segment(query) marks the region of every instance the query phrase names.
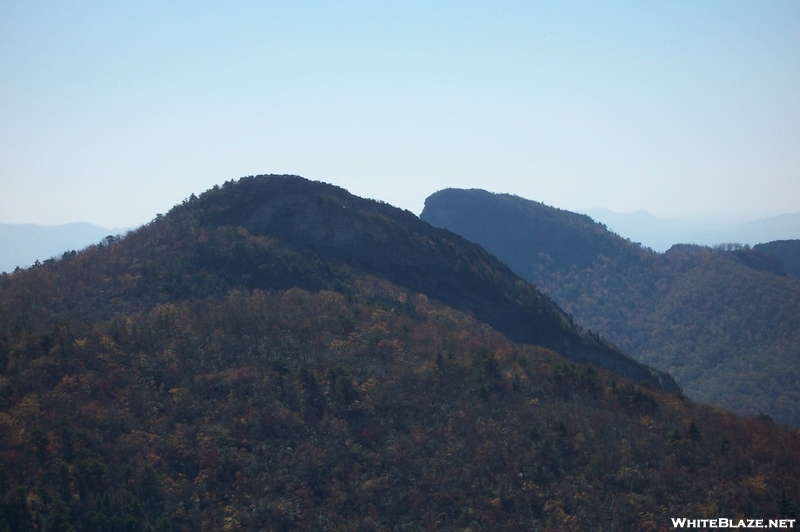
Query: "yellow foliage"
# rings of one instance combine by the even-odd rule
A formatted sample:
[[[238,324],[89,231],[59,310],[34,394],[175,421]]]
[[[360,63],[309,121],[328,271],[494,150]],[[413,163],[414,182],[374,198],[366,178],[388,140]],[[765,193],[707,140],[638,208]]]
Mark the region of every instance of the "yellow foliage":
[[[762,475],[756,475],[758,476],[749,477],[742,482],[751,489],[759,493],[764,493],[767,488],[766,478]]]

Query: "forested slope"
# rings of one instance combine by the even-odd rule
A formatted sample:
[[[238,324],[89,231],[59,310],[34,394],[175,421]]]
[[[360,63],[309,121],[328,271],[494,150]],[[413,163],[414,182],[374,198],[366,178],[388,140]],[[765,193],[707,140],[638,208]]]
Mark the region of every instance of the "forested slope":
[[[783,262],[773,254],[732,244],[714,249],[696,246],[677,246],[662,255],[620,238],[586,216],[557,209],[517,197],[476,190],[451,190],[438,192],[427,199],[422,218],[481,244],[525,278],[548,293],[566,311],[642,361],[671,373],[689,396],[696,400],[713,402],[746,414],[766,413],[783,423],[800,426],[800,281],[786,275]]]
[[[263,176],[229,183],[187,202],[132,234],[0,279],[0,530],[444,530],[663,530],[671,525],[670,517],[795,518],[800,502],[800,434],[763,419],[739,417],[658,389],[655,384],[640,385],[592,365],[578,364],[539,344],[514,343],[468,308],[457,310],[440,298],[400,283],[416,284],[414,252],[451,243],[455,263],[474,248],[442,231],[424,232],[408,215],[384,205],[349,198],[342,190],[293,178]],[[535,290],[495,280],[506,277],[476,250],[476,262],[463,262],[465,280],[488,267],[483,293],[451,299],[500,305],[513,293],[520,307],[541,299]],[[386,249],[418,249],[403,255],[410,263],[386,273],[354,247],[391,226],[406,231],[409,241],[393,234]],[[243,204],[261,182],[295,186],[293,194],[267,194],[254,203],[253,216]],[[289,233],[271,230],[268,222],[270,209],[286,221],[288,212],[302,213]],[[567,318],[545,339],[569,349],[590,340],[552,340],[573,333]],[[351,201],[329,212],[334,197]],[[354,216],[328,215],[356,209]],[[310,203],[324,208],[295,210]],[[491,292],[505,285],[502,297]]]
[[[786,273],[796,278],[800,279],[800,240],[781,240],[754,245],[753,249],[771,254],[781,259],[783,263]]]

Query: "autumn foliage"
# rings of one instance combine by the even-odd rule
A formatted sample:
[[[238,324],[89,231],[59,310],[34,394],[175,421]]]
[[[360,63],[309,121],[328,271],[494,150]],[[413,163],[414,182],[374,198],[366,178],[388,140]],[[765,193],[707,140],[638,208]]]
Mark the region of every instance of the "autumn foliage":
[[[0,279],[0,531],[223,530],[670,530],[672,517],[796,517],[800,500],[800,434],[762,418],[745,418],[631,382],[596,366],[577,364],[544,347],[514,342],[472,315],[381,277],[288,248],[279,241],[233,226],[168,228],[169,220],[159,220],[144,230]],[[273,287],[256,286],[253,277],[276,280]],[[241,261],[221,260],[238,253]]]

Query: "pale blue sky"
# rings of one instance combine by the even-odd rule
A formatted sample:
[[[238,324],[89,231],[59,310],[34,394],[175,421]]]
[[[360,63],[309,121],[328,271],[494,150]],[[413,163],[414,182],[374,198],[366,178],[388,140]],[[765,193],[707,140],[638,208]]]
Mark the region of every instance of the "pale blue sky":
[[[642,209],[663,217],[755,217],[800,211],[800,5],[799,1],[527,2],[151,2],[52,2],[0,0],[0,222],[56,224],[82,220],[109,227],[136,226],[214,184],[254,173],[291,173],[340,185],[361,196],[377,198],[419,214],[426,196],[444,187],[476,187],[515,194],[571,210],[602,207],[625,213]]]

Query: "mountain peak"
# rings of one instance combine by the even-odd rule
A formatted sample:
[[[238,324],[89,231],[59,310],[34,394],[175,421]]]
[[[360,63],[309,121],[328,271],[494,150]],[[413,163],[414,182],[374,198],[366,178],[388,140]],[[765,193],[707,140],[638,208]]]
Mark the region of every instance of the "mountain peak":
[[[488,250],[498,256],[502,255],[505,261],[514,268],[516,264],[531,263],[529,255],[531,250],[543,251],[555,263],[565,267],[575,266],[582,267],[592,263],[600,254],[623,250],[628,245],[624,240],[609,232],[604,225],[596,222],[586,215],[551,207],[538,202],[507,194],[496,194],[478,189],[446,189],[433,194],[426,199],[421,218],[435,226],[447,228],[468,239],[486,246]]]
[[[197,205],[204,211],[204,223],[242,226],[253,234],[266,235],[281,239],[292,244],[326,248],[346,247],[365,240],[383,243],[388,236],[372,222],[395,223],[408,223],[417,219],[414,215],[375,201],[356,197],[338,186],[289,175],[262,175],[242,178],[237,182],[229,182],[202,195]]]
[[[800,285],[790,277],[800,257],[798,241],[775,242],[750,249],[748,245],[732,244],[713,247],[677,243],[664,253],[657,253],[627,240],[582,216],[554,209],[534,201],[482,191],[452,189],[429,196],[421,218],[485,246],[520,275],[543,289],[580,322],[597,330],[643,362],[670,372],[693,399],[713,402],[746,414],[765,412],[781,422],[800,426],[800,403],[793,391],[796,383],[794,353],[798,353],[800,322]]]
[[[179,216],[182,208],[205,227],[240,226],[253,235],[269,237],[299,253],[313,253],[317,260],[379,276],[416,292],[423,293],[457,309],[465,310],[515,341],[543,345],[581,362],[591,362],[639,382],[673,391],[678,387],[668,375],[647,368],[601,339],[576,327],[568,316],[549,298],[515,274],[504,264],[480,246],[419,219],[414,214],[377,201],[357,197],[339,187],[294,176],[263,175],[248,177],[216,187],[178,209],[172,216]],[[578,215],[583,223],[592,223],[588,216]]]
[[[571,363],[559,353],[668,390],[672,379],[636,363],[598,337],[580,329],[548,299],[480,247],[385,204],[358,198],[336,187],[293,178],[266,176],[235,181],[193,198],[132,233],[0,278],[0,502],[0,529],[297,530],[336,529],[432,529],[583,530],[607,521],[630,531],[668,526],[668,517],[718,505],[719,515],[781,516],[797,507],[800,435],[764,418],[746,419],[625,381],[610,372]]]

